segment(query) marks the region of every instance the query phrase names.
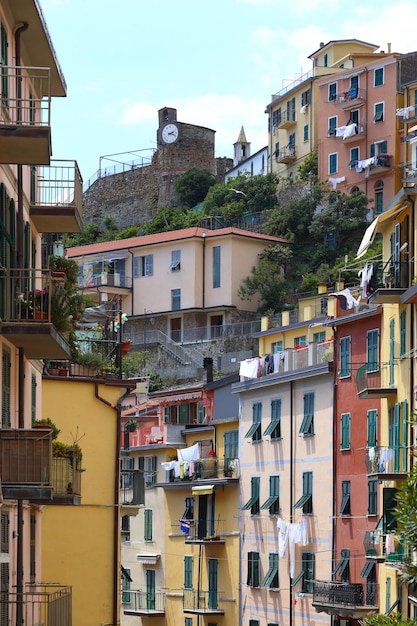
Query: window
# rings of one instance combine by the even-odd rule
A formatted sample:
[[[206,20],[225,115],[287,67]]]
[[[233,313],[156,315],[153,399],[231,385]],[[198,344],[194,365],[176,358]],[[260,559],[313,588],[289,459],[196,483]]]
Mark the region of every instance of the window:
[[[400,356],[404,356],[406,352],[406,310],[403,310],[400,314]]]
[[[376,68],[374,71],[374,87],[380,86],[384,84],[384,68],[382,67],[380,68]]]
[[[344,450],[350,449],[350,439],[351,421],[351,417],[350,413],[343,413],[341,416],[341,449]]]
[[[269,567],[267,572],[264,578],[261,583],[261,587],[266,587],[275,589],[279,589],[279,557],[278,553],[269,553]]]
[[[150,509],[145,509],[144,512],[144,540],[147,541],[152,541],[152,529],[153,511]]]
[[[252,424],[251,426],[245,435],[245,438],[252,438],[252,442],[260,441],[262,437],[261,425],[262,415],[262,402],[254,402],[252,408]]]
[[[312,492],[313,472],[303,472],[303,494],[301,498],[294,504],[293,508],[298,508],[303,510],[303,514],[312,514]]]
[[[221,246],[213,246],[213,255],[212,259],[213,263],[213,288],[220,288],[221,284]]]
[[[1,89],[2,99],[1,101],[4,106],[8,106],[8,93],[9,89],[8,84],[9,83],[8,78],[7,70],[8,62],[8,48],[7,33],[4,25],[1,23],[0,34],[0,47],[1,45],[0,54],[0,62],[2,66],[1,75]]]
[[[351,337],[342,337],[340,340],[340,367],[339,376],[342,378],[350,376],[351,372]]]
[[[337,97],[337,83],[330,83],[328,87],[328,101],[335,101]]]
[[[304,593],[313,593],[313,582],[315,578],[315,555],[310,552],[302,552],[302,567],[300,572],[293,580],[290,587],[295,587],[300,580],[302,580],[301,591]]]
[[[314,406],[315,396],[314,392],[309,392],[304,394],[303,400],[304,408],[304,413],[302,422],[300,427],[299,434],[305,436],[310,436],[314,435]]]
[[[194,498],[192,497],[186,497],[185,500],[185,509],[181,519],[192,520],[194,520]]]
[[[238,429],[233,431],[228,431],[224,433],[224,466],[226,472],[230,466],[231,461],[238,459]]]
[[[273,128],[277,127],[278,123],[278,110],[274,110],[273,112],[272,110],[272,124]]]
[[[288,121],[295,121],[295,96],[288,101],[287,102],[287,117]]]
[[[247,581],[247,585],[253,587],[259,587],[260,577],[260,556],[259,552],[248,552],[248,562]]]
[[[350,505],[351,484],[350,481],[342,481],[342,496],[340,510],[340,515],[350,515],[351,512]]]
[[[304,125],[303,130],[303,138],[304,142],[308,141],[309,137],[309,127],[308,125]]]
[[[193,619],[189,617],[185,617],[185,619],[184,626],[193,626]]]
[[[273,439],[277,439],[281,438],[281,399],[273,399],[271,402],[271,421],[264,432],[262,436],[269,436]]]
[[[249,619],[249,626],[259,626],[259,620],[253,619]]]
[[[323,58],[323,63],[324,67],[327,67],[328,65],[328,54],[326,53]]]
[[[295,338],[294,341],[294,347],[301,346],[306,346],[306,336],[304,335],[305,336],[300,336]]]
[[[275,147],[275,157],[278,158],[279,156],[279,142],[276,142]]]
[[[325,335],[325,331],[321,331],[313,334],[313,339],[314,343],[317,343],[324,342],[326,338]]]
[[[379,368],[379,329],[374,329],[367,332],[367,371],[370,372],[377,371]]]
[[[370,144],[370,156],[372,157],[374,156],[379,157],[387,154],[388,147],[387,146],[387,140],[377,142],[373,143]]]
[[[123,515],[121,519],[121,532],[123,540],[129,542],[130,540],[130,516],[128,515]]]
[[[134,278],[142,277],[147,276],[153,276],[153,254],[142,256],[134,256]]]
[[[193,572],[193,560],[192,556],[185,556],[184,559],[184,588],[192,588]]]
[[[250,510],[251,515],[255,515],[259,514],[260,508],[260,477],[251,476],[251,496],[249,500],[242,508],[242,510]]]
[[[371,410],[368,410],[367,415],[367,447],[375,447],[377,444],[377,412],[376,408]]]
[[[374,188],[375,188],[375,210],[377,215],[381,214],[383,211],[384,202],[383,195],[383,191],[384,185],[383,181],[377,181]]]
[[[376,479],[368,479],[368,515],[377,515],[377,487],[378,487]]]
[[[181,308],[181,289],[174,289],[172,290],[171,291],[171,308],[173,311],[180,310]]]
[[[149,456],[145,458],[146,466],[144,480],[145,478],[145,487],[153,487],[156,483],[156,478],[157,456]]]
[[[355,147],[350,149],[350,153],[349,168],[353,170],[356,166],[359,159],[359,147]]]
[[[155,570],[146,569],[146,608],[149,610],[154,610],[156,605],[155,588],[155,584],[156,574]]]
[[[271,349],[273,354],[279,353],[283,351],[283,341],[281,340],[282,341],[273,342],[271,345]]]
[[[179,271],[181,268],[181,250],[172,250],[171,253],[171,262],[169,268],[172,271]]]
[[[302,92],[301,97],[301,106],[305,106],[310,104],[311,102],[311,89],[308,89],[304,92]]]
[[[329,174],[332,174],[337,173],[338,169],[338,153],[331,153],[333,154],[329,154],[328,160],[329,158],[328,164],[329,170]]]
[[[129,604],[131,600],[130,587],[132,580],[130,574],[131,574],[131,570],[122,566],[122,604]]]
[[[339,575],[340,581],[345,582],[349,582],[350,576],[350,550],[342,549],[341,552],[341,557],[332,573],[333,576]]]
[[[373,120],[375,123],[380,122],[384,120],[384,103],[382,102],[380,103],[376,103],[374,106],[374,120]]]
[[[37,397],[37,387],[36,376],[37,375],[32,372],[31,377],[31,417],[32,425],[33,425],[36,419]]]
[[[337,116],[333,116],[329,118],[328,119],[328,136],[333,136],[336,134],[337,122]]]
[[[261,507],[262,510],[269,510],[270,515],[275,515],[279,514],[279,475],[271,475],[269,478],[269,497],[264,503]]]

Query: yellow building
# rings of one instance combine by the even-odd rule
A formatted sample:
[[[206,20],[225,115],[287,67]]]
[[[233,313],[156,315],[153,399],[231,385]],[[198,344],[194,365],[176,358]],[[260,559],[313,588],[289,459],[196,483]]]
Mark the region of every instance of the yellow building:
[[[55,489],[53,504],[43,506],[41,510],[42,579],[50,581],[65,580],[72,586],[72,609],[73,623],[85,626],[95,626],[99,624],[118,624],[120,619],[121,568],[120,563],[120,478],[119,465],[121,404],[125,395],[135,387],[135,381],[76,380],[66,377],[61,380],[43,378],[43,391],[42,414],[52,420],[60,430],[59,441],[70,446],[77,445],[81,449],[82,459],[76,459],[66,467],[66,458],[54,459],[62,464],[59,475],[64,485]]]

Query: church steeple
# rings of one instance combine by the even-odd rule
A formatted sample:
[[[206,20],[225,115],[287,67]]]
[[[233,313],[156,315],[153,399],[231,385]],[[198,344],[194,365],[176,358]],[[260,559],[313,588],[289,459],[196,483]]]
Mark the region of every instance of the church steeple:
[[[250,157],[250,146],[251,144],[247,141],[243,125],[242,126],[237,140],[234,144],[234,166],[238,165],[241,162],[245,160]]]

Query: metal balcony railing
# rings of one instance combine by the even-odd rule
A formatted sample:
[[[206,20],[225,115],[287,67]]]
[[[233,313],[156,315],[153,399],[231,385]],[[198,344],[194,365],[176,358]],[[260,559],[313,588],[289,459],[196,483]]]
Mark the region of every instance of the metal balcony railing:
[[[20,604],[19,608],[22,616],[22,624],[49,626],[72,626],[72,588],[68,586],[62,586],[45,583],[41,583],[31,586],[30,590],[24,591],[20,596],[14,591],[0,593],[0,614],[2,617],[2,625],[17,623],[16,618],[18,603]]]
[[[350,607],[365,606],[365,601],[364,585],[360,584],[356,584],[331,581],[315,581],[313,584],[313,605],[326,605],[330,607]]]
[[[165,611],[165,597],[167,595],[163,592],[157,592],[153,590],[145,591],[129,591],[122,591],[122,604],[124,613],[135,614],[151,614],[156,613],[163,614]]]
[[[4,322],[38,322],[40,321],[51,322],[51,302],[53,282],[51,271],[47,270],[31,269],[22,269],[12,268],[3,272],[0,268],[0,316]]]
[[[39,126],[50,126],[51,83],[50,68],[23,66],[1,66],[0,126],[24,126],[28,127]]]
[[[362,102],[366,100],[366,90],[358,88],[349,88],[336,95],[338,96],[333,100],[334,105],[340,108],[344,109],[348,108],[352,108],[356,106]]]
[[[97,287],[101,286],[108,287],[118,287],[132,289],[132,277],[117,273],[112,274],[108,272],[104,272],[88,275],[87,279],[83,273],[82,266],[80,267],[81,273],[78,277],[78,286],[86,289],[92,287]]]
[[[52,483],[55,496],[56,495],[71,494],[81,496],[81,469],[76,451],[69,453],[68,457],[52,457]]]
[[[296,158],[296,150],[295,146],[291,145],[290,145],[278,151],[276,155],[276,161],[279,162],[284,162],[284,163],[292,161]]]
[[[12,429],[0,428],[0,473],[2,485],[22,486],[49,486],[51,482],[52,444],[52,435],[50,429]]]
[[[185,537],[186,543],[203,543],[224,542],[223,538],[225,530],[225,520],[207,518],[203,519],[189,520],[190,524],[190,532]]]
[[[198,590],[184,589],[183,594],[183,610],[186,611],[206,613],[215,612],[223,613],[223,611],[220,607],[224,594],[221,592],[206,591]]]
[[[366,449],[365,454],[365,464],[368,475],[377,474],[375,475],[391,474],[403,474],[407,472],[409,452],[409,448],[406,446],[397,445],[393,446],[377,446]]]
[[[358,395],[372,395],[375,397],[386,397],[396,392],[395,379],[395,375],[397,367],[397,362],[393,361],[389,363],[375,362],[377,363],[365,363],[357,369],[356,376],[356,384]]]
[[[411,262],[398,260],[391,258],[384,262],[375,262],[373,269],[373,277],[371,281],[371,290],[382,289],[389,289],[400,288],[407,289],[410,285],[410,278]]]
[[[166,469],[167,474],[167,478],[166,482],[174,482],[186,480],[202,480],[218,478],[239,478],[239,462],[237,459],[213,458],[204,458],[188,463],[182,463],[178,461],[168,462],[170,469]]]

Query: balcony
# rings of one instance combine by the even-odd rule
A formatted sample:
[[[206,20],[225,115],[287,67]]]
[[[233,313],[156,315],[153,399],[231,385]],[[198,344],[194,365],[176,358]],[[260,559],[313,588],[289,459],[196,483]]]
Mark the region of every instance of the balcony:
[[[371,282],[371,286],[372,292],[368,298],[368,302],[374,304],[400,304],[402,296],[410,286],[410,262],[397,260],[391,258],[384,263],[380,262],[374,264],[373,276]]]
[[[395,384],[395,374],[397,365],[395,361],[391,363],[366,363],[358,368],[356,375],[356,385],[359,399],[368,398],[391,398],[397,396],[397,388]]]
[[[132,278],[119,273],[112,273],[105,271],[98,273],[92,273],[88,272],[88,266],[81,266],[81,274],[79,275],[78,282],[79,287],[85,290],[93,289],[94,293],[99,292],[103,292],[122,295],[130,293],[132,290]]]
[[[168,484],[163,485],[167,487],[172,483],[181,483],[189,481],[193,481],[198,484],[204,484],[204,481],[211,481],[215,479],[234,483],[239,477],[239,463],[238,459],[219,459],[211,457],[209,458],[202,458],[190,463],[183,463],[179,461],[168,461],[162,464],[163,470],[165,468]]]
[[[281,116],[281,118],[278,122],[277,125],[278,129],[283,129],[290,128],[296,124],[296,115],[295,111],[284,111]]]
[[[369,170],[369,176],[374,176],[378,175],[379,176],[391,173],[391,163],[392,155],[382,153],[374,158],[374,162],[370,165]]]
[[[0,472],[3,495],[5,499],[24,499],[48,501],[52,501],[52,432],[49,428],[45,430],[29,429],[10,429],[0,428]]]
[[[336,132],[332,133],[335,138],[336,142],[345,144],[358,141],[365,138],[366,132],[365,125],[361,124],[351,123],[346,126],[338,127],[334,129],[330,129]]]
[[[145,504],[145,499],[144,472],[140,470],[128,469],[123,468],[121,471],[121,496],[120,500],[121,504],[121,515],[126,515],[133,516],[137,515],[140,506]]]
[[[0,164],[11,164],[48,165],[50,161],[51,151],[50,107],[51,101],[50,68],[11,66],[2,66],[1,80],[2,88],[0,107]]]
[[[190,524],[190,528],[189,533],[185,535],[185,544],[196,544],[210,546],[224,546],[225,542],[224,536],[225,520],[215,519],[205,519],[189,520]],[[199,494],[198,490],[197,492],[192,492]]]
[[[53,161],[51,165],[38,168],[36,174],[36,186],[33,196],[30,201],[30,214],[34,224],[39,233],[67,233],[80,232],[82,225],[82,179],[76,161]]]
[[[165,592],[145,591],[123,591],[122,596],[123,613],[126,615],[135,615],[147,617],[160,617],[165,615]]]
[[[282,163],[288,164],[293,163],[296,159],[296,151],[295,147],[296,146],[290,145],[284,148],[285,149],[280,150],[276,156],[276,161]]]
[[[417,164],[412,162],[407,162],[409,163],[405,163],[401,166],[402,168],[404,173],[403,174],[402,182],[405,183],[413,183],[417,182]]]
[[[2,321],[0,328],[0,333],[17,348],[22,348],[27,359],[65,359],[70,355],[70,348],[62,335],[58,332],[53,323],[54,318],[59,312],[54,310],[52,306],[52,294],[54,283],[50,270],[17,269],[13,268],[0,273],[0,317]]]
[[[21,603],[22,619],[22,624],[36,624],[48,626],[72,626],[72,588],[68,586],[62,586],[57,584],[45,583],[40,583],[35,585],[30,585],[30,591],[25,591],[19,596],[15,591],[9,592],[2,592],[0,595],[0,614],[9,616],[8,624],[16,624],[16,609],[19,601]]]
[[[52,473],[53,499],[53,504],[60,504],[79,505],[81,502],[81,474],[82,470],[79,466],[79,459],[75,450],[64,457],[52,457]]]
[[[200,615],[224,615],[224,609],[219,607],[223,599],[223,592],[217,592],[188,589],[184,589],[183,596],[183,612]]]
[[[380,480],[404,480],[407,476],[407,472],[409,452],[408,447],[398,445],[393,447],[381,446],[370,447],[366,450],[365,459],[365,465],[368,476],[374,475]]]
[[[347,110],[351,109],[356,108],[362,105],[366,102],[366,90],[356,88],[352,88],[337,95],[333,102],[334,106],[340,109]]]
[[[375,583],[366,585],[331,581],[317,581],[313,583],[313,600],[312,604],[317,612],[324,612],[330,615],[337,615],[344,618],[360,619],[370,613],[379,611],[377,593],[377,587]]]

